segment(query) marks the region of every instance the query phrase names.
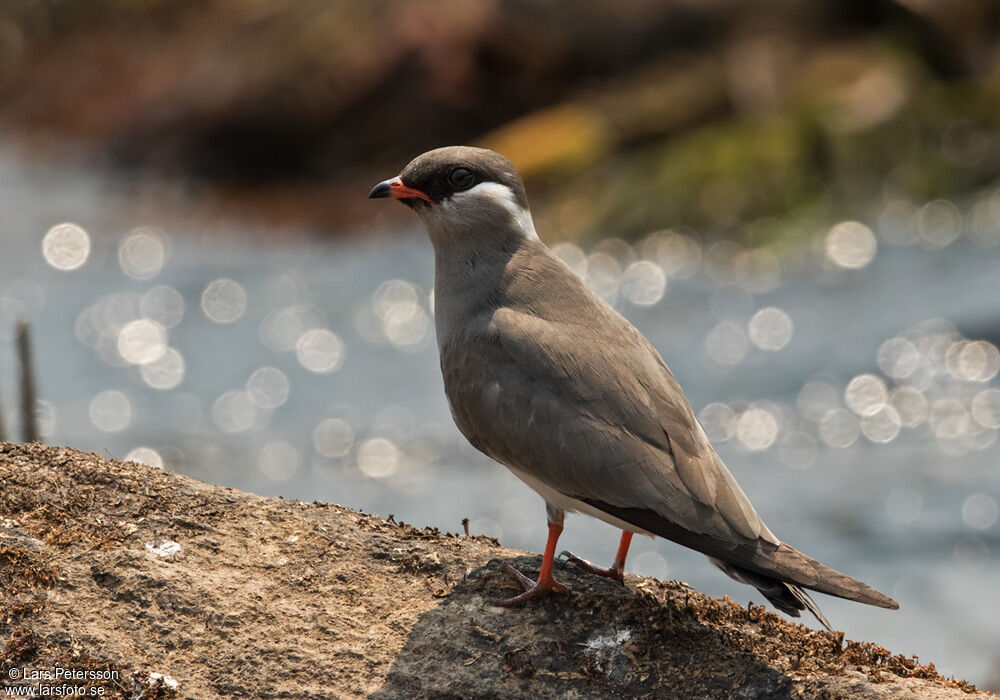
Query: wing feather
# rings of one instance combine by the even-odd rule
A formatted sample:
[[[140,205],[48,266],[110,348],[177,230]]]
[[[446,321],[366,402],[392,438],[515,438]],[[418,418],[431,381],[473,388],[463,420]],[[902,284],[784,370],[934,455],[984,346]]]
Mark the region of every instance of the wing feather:
[[[477,313],[438,332],[443,378],[456,424],[470,442],[481,451],[550,489],[643,530],[663,536],[749,573],[791,582],[803,587],[891,608],[896,603],[860,582],[831,570],[779,541],[765,525],[711,445],[674,376],[643,335],[604,302],[589,292],[577,278],[538,243],[538,248],[510,262],[501,286],[500,303],[479,304]]]
[[[646,339],[613,310],[594,307],[600,318],[584,319],[590,322],[555,322],[503,306],[463,339],[466,362],[442,362],[448,393],[459,428],[476,446],[505,464],[530,474],[560,492],[581,500],[594,499],[620,506],[648,508],[692,531],[738,542],[761,539],[778,544],[710,445],[672,374]],[[444,359],[457,350],[442,347]]]

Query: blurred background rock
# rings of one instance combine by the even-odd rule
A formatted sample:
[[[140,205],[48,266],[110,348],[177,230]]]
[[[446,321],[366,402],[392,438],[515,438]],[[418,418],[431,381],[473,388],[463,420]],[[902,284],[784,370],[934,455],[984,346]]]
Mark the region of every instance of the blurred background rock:
[[[472,532],[538,551],[541,501],[509,473],[469,447],[454,427],[444,400],[433,333],[433,255],[422,229],[406,208],[368,202],[367,191],[425,149],[461,142],[492,146],[511,158],[527,179],[538,232],[591,288],[638,325],[672,367],[715,445],[771,528],[796,547],[883,590],[902,604],[897,614],[824,598],[823,610],[848,635],[935,660],[943,672],[998,686],[1000,539],[1000,5],[991,0],[685,1],[338,2],[325,0],[1,0],[0,9],[0,410],[8,437],[26,432],[17,397],[16,323],[30,320],[37,378],[36,427],[43,440],[121,457],[258,493],[334,502],[452,531],[468,516]],[[705,593],[760,603],[688,549],[637,537],[628,570],[686,581]],[[572,516],[562,544],[590,560],[605,561],[618,542],[613,527]]]
[[[0,8],[0,122],[38,150],[60,158],[67,153],[186,182],[194,195],[278,219],[304,220],[330,231],[369,212],[356,193],[429,147],[472,142],[503,150],[527,177],[543,226],[560,237],[608,234],[630,236],[659,227],[687,225],[756,243],[793,234],[782,222],[793,218],[796,232],[816,232],[800,222],[860,216],[879,198],[944,198],[988,182],[1000,172],[1000,53],[997,42],[1000,8],[990,0],[847,0],[835,3],[710,1],[453,2],[446,0],[353,3],[324,0],[87,0],[7,0]]]

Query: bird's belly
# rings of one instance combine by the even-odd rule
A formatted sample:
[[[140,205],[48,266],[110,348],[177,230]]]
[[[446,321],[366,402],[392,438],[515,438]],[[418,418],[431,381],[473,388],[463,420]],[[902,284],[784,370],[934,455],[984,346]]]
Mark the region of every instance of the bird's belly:
[[[546,502],[567,512],[579,512],[603,521],[615,527],[651,537],[656,536],[651,533],[604,512],[587,503],[566,495],[547,485],[529,474],[508,466],[510,471],[542,497]]]

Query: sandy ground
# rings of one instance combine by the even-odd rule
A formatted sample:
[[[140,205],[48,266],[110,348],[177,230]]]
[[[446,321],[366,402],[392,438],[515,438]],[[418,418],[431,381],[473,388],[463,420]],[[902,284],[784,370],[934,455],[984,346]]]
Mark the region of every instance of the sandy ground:
[[[681,584],[628,575],[625,588],[560,564],[556,575],[572,588],[569,593],[514,611],[490,605],[491,599],[516,593],[513,583],[499,571],[496,559],[511,560],[529,575],[537,574],[538,555],[504,549],[494,541],[417,528],[335,505],[263,498],[150,468],[62,448],[0,443],[0,674],[3,684],[77,688],[88,697],[138,698],[314,698],[371,696],[378,698],[602,697],[711,698],[919,698],[988,697],[965,683],[942,678],[932,668],[873,645],[794,625],[760,607],[746,608],[702,595]]]

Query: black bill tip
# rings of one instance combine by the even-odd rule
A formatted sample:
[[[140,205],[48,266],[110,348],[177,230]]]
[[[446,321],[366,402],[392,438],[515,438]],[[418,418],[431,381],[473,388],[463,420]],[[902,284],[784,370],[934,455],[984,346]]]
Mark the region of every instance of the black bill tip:
[[[390,185],[391,181],[387,180],[379,183],[371,189],[368,195],[368,199],[383,198],[389,198],[391,195]]]

